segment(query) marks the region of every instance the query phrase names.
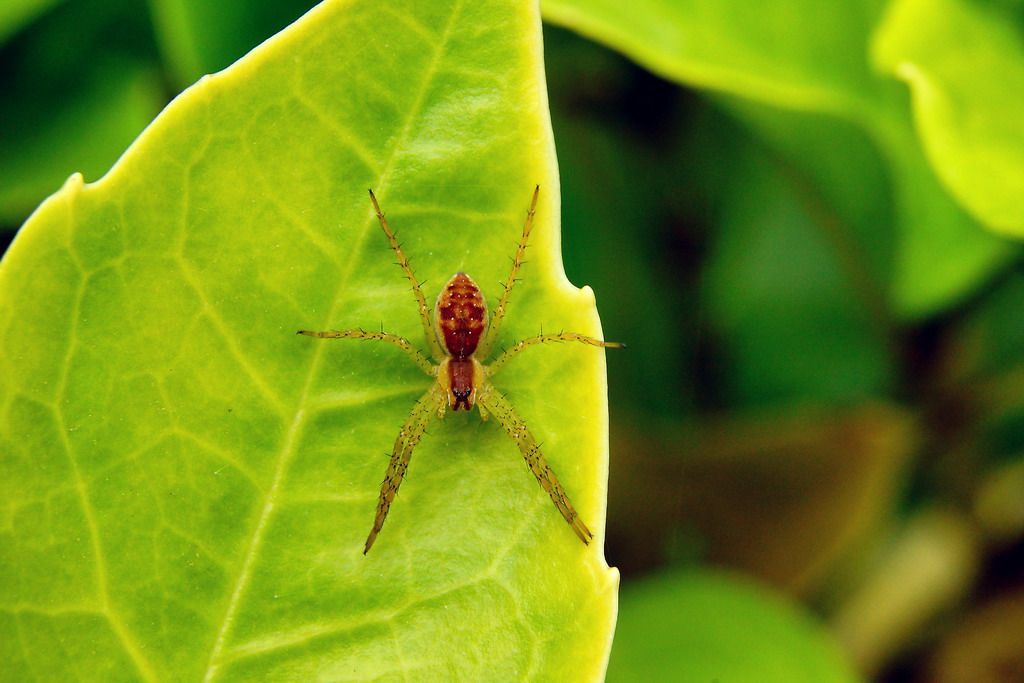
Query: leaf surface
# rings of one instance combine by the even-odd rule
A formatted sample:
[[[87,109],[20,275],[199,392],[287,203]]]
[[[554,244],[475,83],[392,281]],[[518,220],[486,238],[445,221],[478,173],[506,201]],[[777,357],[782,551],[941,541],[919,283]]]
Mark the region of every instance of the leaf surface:
[[[587,549],[575,538],[499,426],[461,412],[433,425],[413,456],[407,478],[372,552],[361,555],[392,444],[410,408],[431,381],[397,349],[352,341],[327,341],[295,336],[296,329],[384,328],[423,344],[415,302],[372,213],[366,190],[373,187],[430,297],[455,270],[471,273],[494,307],[535,183],[542,187],[532,246],[498,344],[556,328],[601,335],[592,294],[567,283],[560,262],[557,173],[544,87],[537,8],[516,2],[392,3],[327,1],[226,71],[201,81],[173,101],[102,180],[87,185],[76,175],[25,224],[0,267],[0,638],[6,671],[17,680],[169,680],[453,679],[594,680],[603,673],[615,612],[617,577],[601,556],[607,469],[606,393],[602,352],[583,345],[533,349],[511,362],[494,380],[530,425],[595,539]]]

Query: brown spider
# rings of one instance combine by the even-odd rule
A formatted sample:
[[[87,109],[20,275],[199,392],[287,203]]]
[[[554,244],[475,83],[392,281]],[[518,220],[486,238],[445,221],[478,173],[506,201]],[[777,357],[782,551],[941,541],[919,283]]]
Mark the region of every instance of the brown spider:
[[[480,289],[467,274],[460,272],[453,275],[438,296],[434,313],[436,328],[432,323],[422,289],[385,218],[372,191],[368,191],[378,220],[414,292],[427,342],[438,364],[433,364],[404,337],[384,332],[369,332],[362,330],[301,331],[297,334],[321,338],[383,341],[402,348],[434,381],[427,392],[418,400],[396,439],[387,472],[382,484],[373,527],[366,541],[363,553],[368,553],[380,531],[407,469],[412,453],[433,417],[444,418],[446,408],[468,411],[477,406],[484,421],[492,413],[517,445],[538,482],[583,543],[588,544],[593,535],[578,515],[525,423],[515,412],[511,404],[489,381],[507,361],[525,348],[546,342],[574,341],[605,348],[622,348],[622,344],[603,341],[576,333],[543,334],[521,340],[500,354],[490,365],[484,366],[476,357],[486,358],[492,348],[526,250],[540,189],[536,186],[512,267],[493,317],[488,325],[487,306]]]

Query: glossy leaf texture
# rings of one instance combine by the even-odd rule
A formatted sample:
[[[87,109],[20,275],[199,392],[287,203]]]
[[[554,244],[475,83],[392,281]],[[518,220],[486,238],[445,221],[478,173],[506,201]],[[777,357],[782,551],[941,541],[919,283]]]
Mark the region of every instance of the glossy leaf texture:
[[[569,345],[530,349],[494,378],[529,424],[596,539],[586,548],[573,535],[499,426],[460,412],[434,424],[412,458],[408,476],[372,552],[361,555],[392,444],[413,403],[431,381],[396,348],[295,336],[296,329],[381,328],[423,342],[413,297],[371,211],[366,189],[373,187],[430,297],[455,270],[471,273],[494,306],[535,184],[542,187],[532,246],[498,344],[556,328],[601,336],[592,293],[565,280],[560,261],[558,180],[543,77],[539,14],[528,2],[380,3],[342,0],[324,3],[224,72],[202,80],[173,101],[102,180],[86,184],[76,175],[25,224],[0,267],[0,656],[11,679],[191,681],[348,679],[595,680],[604,672],[616,607],[617,575],[602,558],[607,467],[606,391],[602,351]]]
[[[699,0],[641,0],[626,7],[609,1],[545,0],[545,17],[620,51],[656,73],[682,84],[740,100],[740,105],[765,105],[755,125],[763,125],[776,110],[779,121],[772,124],[787,137],[783,124],[795,113],[819,117],[821,126],[833,125],[840,137],[852,123],[879,152],[891,188],[882,222],[875,223],[875,232],[895,234],[890,263],[879,285],[896,317],[919,318],[948,308],[969,294],[1007,262],[1013,248],[983,228],[943,187],[920,147],[901,88],[893,80],[873,70],[869,54],[871,41],[881,20],[882,4],[870,1],[827,4],[798,0],[754,6],[748,3]],[[794,145],[776,136],[770,140],[785,152]],[[818,172],[816,159],[800,165],[812,175]]]
[[[819,623],[768,588],[723,572],[694,570],[660,575],[623,589],[620,620],[622,637],[617,638],[609,667],[608,679],[614,683],[672,680],[682,683],[760,681],[764,683],[853,683],[859,679],[846,664],[836,644]]]

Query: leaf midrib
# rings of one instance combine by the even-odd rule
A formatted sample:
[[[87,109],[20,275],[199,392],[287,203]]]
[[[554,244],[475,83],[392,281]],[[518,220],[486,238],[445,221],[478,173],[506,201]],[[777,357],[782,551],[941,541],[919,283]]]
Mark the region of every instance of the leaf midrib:
[[[236,618],[240,600],[251,578],[253,569],[284,473],[295,452],[298,439],[305,421],[309,392],[314,378],[318,372],[326,344],[318,344],[315,348],[294,415],[276,462],[272,482],[264,499],[262,509],[249,543],[226,609],[212,647],[203,679],[204,683],[210,683],[216,676],[220,666],[228,633]],[[409,137],[413,122],[421,110],[430,87],[437,73],[439,64],[464,1],[456,0],[427,68],[422,82],[390,154],[379,175],[376,184],[379,189],[386,186],[385,180],[390,173],[395,160]],[[341,293],[354,270],[375,217],[370,215],[359,233],[346,270],[339,279],[325,321],[326,326],[335,318],[342,299]]]

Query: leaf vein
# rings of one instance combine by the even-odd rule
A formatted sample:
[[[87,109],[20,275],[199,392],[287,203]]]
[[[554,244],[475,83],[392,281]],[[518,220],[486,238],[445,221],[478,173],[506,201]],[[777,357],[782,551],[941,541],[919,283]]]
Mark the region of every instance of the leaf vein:
[[[288,464],[295,451],[299,435],[305,422],[307,398],[321,362],[326,344],[318,345],[313,353],[310,365],[292,422],[285,436],[284,442],[276,463],[271,485],[265,497],[260,515],[244,557],[209,657],[204,682],[208,683],[216,677],[227,640],[227,635],[237,615],[241,597],[251,579],[256,558]],[[429,88],[435,77],[443,53],[462,6],[461,0],[455,4],[449,17],[441,41],[425,71],[422,83],[389,157],[380,174],[378,187],[382,187],[404,141],[408,138],[415,118],[424,104]],[[335,291],[331,308],[328,314],[328,320],[333,319],[340,304],[347,281],[355,269],[358,254],[361,250],[375,217],[369,215],[350,252],[349,267],[340,279]]]
[[[71,314],[67,348],[62,363],[62,368],[53,406],[62,445],[68,458],[75,481],[75,487],[89,533],[96,574],[97,590],[108,622],[142,677],[149,682],[157,680],[151,666],[142,654],[138,645],[125,626],[119,614],[114,609],[109,596],[109,581],[106,563],[99,534],[99,525],[88,492],[88,486],[83,476],[68,435],[67,421],[64,414],[63,405],[67,392],[69,372],[75,349],[82,304],[87,288],[85,281],[80,280]]]

